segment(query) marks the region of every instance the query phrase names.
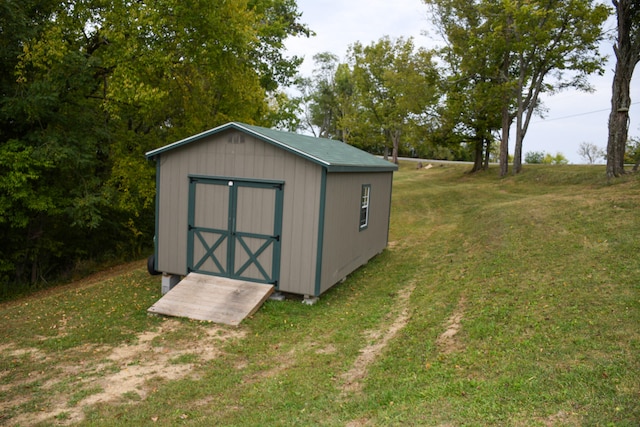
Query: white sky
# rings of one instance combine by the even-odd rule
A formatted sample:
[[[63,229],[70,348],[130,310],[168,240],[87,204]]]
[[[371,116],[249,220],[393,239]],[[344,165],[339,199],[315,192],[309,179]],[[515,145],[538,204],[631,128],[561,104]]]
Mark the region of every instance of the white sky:
[[[356,41],[366,45],[379,40],[382,36],[414,38],[416,45],[430,48],[440,43],[428,19],[427,6],[420,0],[297,0],[298,8],[303,14],[301,20],[315,32],[316,36],[308,39],[304,38],[288,39],[287,44],[288,53],[303,56],[305,60],[300,70],[303,75],[310,76],[313,69],[313,56],[320,52],[331,52],[344,60],[348,47]],[[580,142],[591,142],[605,149],[607,140],[607,123],[610,105],[613,62],[610,60],[604,76],[591,76],[590,81],[597,90],[593,93],[583,93],[575,91],[565,91],[551,97],[544,97],[543,101],[548,110],[545,119],[533,117],[524,141],[523,152],[538,151],[554,154],[561,152],[573,163],[584,162],[577,153]],[[640,136],[640,95],[640,79],[636,72],[632,84],[632,105],[630,109],[630,136]],[[613,56],[612,43],[604,43],[603,53]],[[513,137],[510,142],[510,151],[513,152]]]

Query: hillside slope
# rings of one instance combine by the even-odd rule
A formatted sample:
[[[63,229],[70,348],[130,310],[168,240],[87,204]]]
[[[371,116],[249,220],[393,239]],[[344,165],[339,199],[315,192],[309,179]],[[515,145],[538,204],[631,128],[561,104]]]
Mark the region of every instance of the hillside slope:
[[[180,319],[169,319],[146,315],[146,310],[160,295],[159,278],[147,275],[143,263],[88,281],[0,306],[0,424],[7,425],[270,425],[449,425],[541,425],[636,425],[640,417],[640,241],[638,215],[640,211],[640,180],[634,175],[609,184],[601,167],[529,167],[519,176],[500,179],[493,173],[467,176],[462,166],[446,165],[420,170],[406,163],[395,176],[389,248],[320,298],[315,306],[305,306],[298,300],[270,301],[237,328]]]

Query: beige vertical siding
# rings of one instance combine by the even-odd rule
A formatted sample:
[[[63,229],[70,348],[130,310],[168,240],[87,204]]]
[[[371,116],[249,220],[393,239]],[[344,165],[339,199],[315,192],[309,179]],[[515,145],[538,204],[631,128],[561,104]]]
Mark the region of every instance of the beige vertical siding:
[[[393,172],[383,172],[379,173],[331,173],[327,175],[321,286],[320,293],[325,291],[385,248],[387,244],[392,180]],[[371,185],[370,196],[369,222],[367,229],[361,230],[359,226],[362,184]]]
[[[187,250],[188,176],[197,175],[232,178],[277,180],[284,181],[283,222],[280,276],[280,287],[282,291],[304,294],[313,294],[317,256],[321,167],[289,152],[238,131],[231,130],[199,141],[193,142],[160,155],[159,202],[159,228],[157,237],[158,251],[158,269],[163,272],[182,275],[186,274]],[[248,214],[240,219],[244,222],[256,219],[254,214]],[[211,215],[219,215],[212,210]],[[260,222],[258,230],[264,226]]]

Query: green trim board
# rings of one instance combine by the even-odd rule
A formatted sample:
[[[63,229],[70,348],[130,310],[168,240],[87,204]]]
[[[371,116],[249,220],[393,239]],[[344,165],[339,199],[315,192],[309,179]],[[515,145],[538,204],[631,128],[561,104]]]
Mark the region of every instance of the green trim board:
[[[159,254],[158,250],[159,220],[160,217],[159,213],[160,209],[160,179],[161,175],[160,170],[161,167],[160,162],[156,162],[156,185],[155,192],[156,190],[155,199],[155,215],[154,236],[153,240],[154,246],[154,270],[158,271]]]
[[[186,258],[187,274],[191,272],[189,270],[193,262],[194,241],[195,233],[192,233],[189,229],[189,224],[195,224],[195,214],[196,192],[196,186],[191,184],[195,183],[189,177],[188,198],[188,203],[187,222],[188,226],[187,235],[187,247]]]
[[[229,180],[247,187],[260,188],[282,188],[284,185],[284,181],[278,180],[270,180],[262,179],[230,177],[214,177],[203,175],[188,174],[189,181],[209,183],[215,183],[228,186]]]
[[[318,229],[318,236],[316,264],[316,269],[314,291],[314,296],[319,296],[321,292],[322,267],[323,263],[324,236],[325,222],[326,192],[327,171],[323,168],[321,173],[320,192],[319,214]]]
[[[275,214],[274,234],[281,237],[273,244],[275,245],[273,257],[272,274],[276,279],[274,284],[275,288],[279,290],[281,257],[281,247],[283,227],[283,217],[284,195],[284,185],[283,181],[280,185],[280,191],[276,191],[275,210],[274,216]]]
[[[389,195],[388,193],[389,199],[388,205],[387,220],[387,231],[386,236],[385,247],[388,245],[389,241],[390,226],[391,220],[391,211],[392,201],[393,185],[390,185],[389,190]],[[391,178],[391,183],[393,183],[393,178]]]
[[[145,153],[146,159],[153,159],[166,152],[228,130],[237,130],[253,136],[265,142],[272,144],[322,166],[330,172],[361,172],[394,171],[398,169],[397,165],[377,157],[357,148],[340,141],[298,134],[235,122],[231,122],[226,124]]]

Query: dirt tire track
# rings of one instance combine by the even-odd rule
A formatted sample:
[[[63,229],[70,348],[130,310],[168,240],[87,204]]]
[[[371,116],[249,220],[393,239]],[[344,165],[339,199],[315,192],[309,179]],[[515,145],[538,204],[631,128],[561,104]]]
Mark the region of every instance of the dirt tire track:
[[[368,368],[383,351],[390,341],[396,336],[399,331],[405,327],[409,320],[409,300],[416,286],[415,282],[411,284],[399,291],[397,301],[395,305],[395,311],[399,312],[396,318],[385,331],[376,330],[367,332],[373,342],[367,346],[360,350],[360,354],[356,359],[352,368],[341,376],[343,383],[341,387],[342,394],[357,392],[361,391],[362,387],[362,381],[366,378],[367,374]]]
[[[454,311],[448,320],[445,331],[439,335],[436,341],[436,344],[439,350],[443,354],[449,354],[461,349],[461,344],[456,336],[461,328],[461,321],[465,312],[466,300],[464,295],[459,299],[457,308]]]

